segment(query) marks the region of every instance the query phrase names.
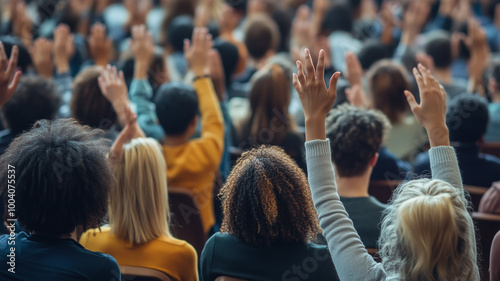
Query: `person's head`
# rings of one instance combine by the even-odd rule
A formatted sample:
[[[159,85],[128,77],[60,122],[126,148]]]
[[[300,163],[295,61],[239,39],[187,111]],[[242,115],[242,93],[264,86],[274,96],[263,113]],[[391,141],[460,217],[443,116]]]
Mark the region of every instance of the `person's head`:
[[[479,96],[480,95],[464,93],[457,96],[449,103],[446,115],[446,122],[449,129],[450,142],[467,143],[475,143],[481,140],[486,132],[489,120],[489,114],[487,100]]]
[[[4,46],[5,51],[8,58],[10,58],[11,54],[12,48],[14,45],[18,46],[19,53],[17,66],[24,72],[22,73],[27,73],[28,68],[32,65],[32,61],[30,53],[19,38],[14,36],[8,35],[3,35],[5,36],[0,36],[0,40]]]
[[[257,139],[258,144],[280,144],[286,134],[294,128],[295,124],[293,117],[289,114],[288,109],[291,99],[291,82],[289,78],[291,76],[283,66],[274,63],[268,65],[252,76],[251,87],[249,94],[250,108],[248,119],[248,126],[243,133]]]
[[[40,76],[22,76],[13,96],[1,109],[2,119],[5,126],[14,134],[18,134],[26,130],[30,129],[35,122],[42,119],[54,119],[60,106],[61,101],[61,97],[54,83]]]
[[[327,136],[330,140],[331,150],[335,152],[332,155],[332,159],[339,177],[356,177],[363,176],[371,172],[376,163],[378,157],[378,153],[391,126],[387,118],[384,114],[377,110],[369,110],[349,105],[341,105],[336,109],[332,110],[326,121],[326,126]]]
[[[403,66],[393,62],[390,60],[381,60],[373,65],[367,73],[368,86],[373,100],[374,107],[380,110],[388,117],[392,124],[397,124],[409,109],[407,101],[404,95],[404,91],[410,88],[410,84],[407,78],[407,73]]]
[[[304,173],[296,164],[281,148],[261,146],[243,154],[232,171],[221,191],[221,196],[223,208],[223,219],[221,231],[235,235],[242,241],[257,246],[270,246],[276,243],[285,242],[301,242],[306,243],[321,231],[313,204],[309,187]]]
[[[228,87],[232,81],[231,78],[236,69],[238,62],[239,57],[238,48],[233,44],[225,41],[217,40],[214,43],[214,48],[219,52],[224,70],[225,82]]]
[[[381,257],[383,266],[388,273],[394,273],[400,275],[402,280],[478,280],[479,277],[474,275],[477,270],[473,223],[467,210],[466,203],[461,199],[460,190],[441,180],[420,179],[407,182],[398,187],[387,210],[382,222],[379,244],[381,248],[379,253]]]
[[[431,57],[433,61],[434,67],[437,69],[446,69],[450,67],[452,63],[452,48],[451,39],[450,35],[444,32],[433,32],[427,36],[427,40],[424,49],[425,53]]]
[[[162,24],[162,32],[163,30],[162,39],[163,43],[169,44],[169,35],[168,35],[173,19],[180,16],[185,16],[194,17],[195,15],[196,6],[198,1],[196,0],[169,0],[167,1],[162,1],[164,5],[165,15]]]
[[[493,102],[499,102],[500,100],[500,58],[494,58],[490,66],[489,73],[489,90]]]
[[[353,26],[353,18],[352,14],[351,9],[347,4],[339,3],[332,6],[327,12],[322,24],[322,31],[329,33],[339,31],[347,32],[351,33]]]
[[[0,168],[0,180],[6,183],[8,175],[12,174],[9,170],[15,169],[16,179],[15,191],[16,209],[15,213],[22,228],[27,232],[59,237],[72,233],[77,228],[84,231],[90,228],[99,227],[103,221],[107,208],[109,190],[114,181],[113,175],[106,159],[106,154],[109,149],[109,144],[99,136],[104,132],[100,130],[94,130],[87,126],[79,125],[74,119],[59,119],[54,121],[44,120],[38,121],[31,130],[24,133],[14,140],[6,151],[0,158],[2,164]],[[4,184],[2,193],[5,194],[8,185]],[[5,196],[5,207],[7,203],[8,196]]]
[[[167,36],[168,42],[172,48],[173,51],[178,52],[183,52],[184,46],[184,39],[191,39],[193,32],[194,28],[194,24],[193,17],[186,15],[181,15],[174,18],[171,22],[168,28]]]
[[[112,168],[117,183],[111,188],[109,210],[111,232],[121,238],[133,244],[142,244],[164,235],[170,236],[168,228],[170,219],[169,212],[166,176],[166,164],[159,143],[153,139],[147,138],[136,138],[124,146],[122,162]]]
[[[244,42],[248,50],[250,57],[256,60],[260,60],[274,54],[278,50],[280,42],[279,28],[275,22],[268,16],[264,14],[259,14],[253,16],[247,20],[244,29]]]
[[[363,46],[357,55],[363,69],[363,70],[367,70],[374,64],[379,61],[383,59],[387,59],[391,57],[390,50],[389,52],[388,47],[378,40],[369,40],[363,44]]]
[[[75,77],[73,89],[73,94],[70,103],[71,116],[83,124],[88,125],[94,128],[108,129],[117,122],[117,116],[111,103],[104,96],[99,88],[98,79],[102,72],[102,67],[96,66],[84,70]]]
[[[159,122],[167,136],[178,136],[187,135],[191,136],[194,132],[197,126],[198,102],[197,96],[195,90],[190,86],[179,83],[166,83],[159,87],[155,100],[156,112]]]

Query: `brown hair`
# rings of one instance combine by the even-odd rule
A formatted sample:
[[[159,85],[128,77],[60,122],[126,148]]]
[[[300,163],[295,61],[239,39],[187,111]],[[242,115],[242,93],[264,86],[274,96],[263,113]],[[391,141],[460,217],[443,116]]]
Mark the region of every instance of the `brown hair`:
[[[94,66],[83,71],[75,77],[73,95],[70,102],[71,115],[81,123],[96,128],[107,129],[117,121],[117,116],[111,104],[103,95],[98,84],[98,78],[101,74],[102,68],[98,66]]]
[[[407,72],[404,67],[391,61],[386,59],[375,63],[370,69],[367,74],[369,86],[369,90],[373,98],[374,107],[384,113],[388,118],[392,124],[397,124],[401,119],[404,113],[406,113],[409,109],[407,101],[404,95],[403,92],[411,87],[407,78]]]
[[[283,67],[277,64],[271,64],[261,70],[255,74],[252,80],[252,86],[249,94],[250,106],[250,112],[241,129],[240,134],[240,140],[245,142],[250,139],[255,140],[259,144],[266,144],[279,145],[290,131],[296,130],[296,125],[295,121],[288,111],[288,109],[291,99],[291,88],[288,74]]]
[[[279,28],[273,19],[268,16],[264,14],[259,14],[251,17],[247,20],[244,29],[244,42],[246,46],[251,57],[255,59],[260,59],[264,57],[269,50],[277,51],[279,49],[280,41],[281,41],[280,36]]]
[[[310,190],[304,173],[286,153],[281,148],[262,146],[244,153],[235,166],[222,189],[220,195],[222,200],[224,218],[222,224],[221,231],[232,234],[244,242],[257,246],[269,246],[278,242],[307,242],[321,232],[316,211],[313,204]]]

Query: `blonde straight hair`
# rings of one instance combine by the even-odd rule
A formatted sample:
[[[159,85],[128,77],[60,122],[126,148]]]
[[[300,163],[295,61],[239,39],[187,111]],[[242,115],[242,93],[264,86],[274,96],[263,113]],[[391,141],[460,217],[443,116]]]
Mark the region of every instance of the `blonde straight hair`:
[[[113,169],[117,184],[111,190],[109,214],[110,218],[111,233],[133,244],[143,244],[162,236],[171,236],[168,227],[170,220],[166,175],[166,166],[160,145],[153,138],[137,138],[124,146],[122,162]]]
[[[383,219],[379,244],[381,248],[380,253],[384,269],[391,275],[399,276],[400,280],[409,281],[442,281],[465,280],[479,280],[473,221],[467,210],[468,204],[462,192],[444,181],[438,180],[421,179],[407,182],[397,189]]]

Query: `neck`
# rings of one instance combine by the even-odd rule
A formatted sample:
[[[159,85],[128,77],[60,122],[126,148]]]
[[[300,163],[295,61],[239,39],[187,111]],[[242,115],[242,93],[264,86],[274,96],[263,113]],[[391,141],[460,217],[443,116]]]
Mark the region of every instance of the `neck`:
[[[433,69],[432,74],[436,77],[438,81],[444,84],[451,84],[453,81],[451,67],[447,67],[449,68],[438,69],[438,68]]]
[[[253,65],[255,69],[259,70],[266,66],[269,59],[270,58],[276,53],[270,51],[268,52],[267,52],[265,56],[259,59],[252,59],[251,65],[252,64]]]
[[[77,233],[76,229],[71,233],[58,236],[53,236],[51,237],[62,239],[72,239],[76,241],[78,241],[77,237]],[[38,233],[33,231],[32,234],[34,234],[38,235]],[[39,234],[42,235],[44,234]]]
[[[341,197],[369,197],[368,190],[371,172],[371,168],[370,171],[361,176],[353,177],[338,177],[337,182],[338,192]]]
[[[163,142],[164,145],[169,146],[177,146],[185,144],[189,142],[190,136],[187,134],[183,134],[185,135],[174,136],[168,135],[170,136],[166,136]]]

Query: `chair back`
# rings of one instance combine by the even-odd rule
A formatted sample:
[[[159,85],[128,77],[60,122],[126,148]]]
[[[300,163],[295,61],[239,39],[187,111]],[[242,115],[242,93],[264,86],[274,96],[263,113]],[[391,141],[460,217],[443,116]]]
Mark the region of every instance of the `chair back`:
[[[173,281],[173,279],[165,273],[161,271],[154,269],[142,267],[128,266],[120,266],[121,280],[125,281],[129,280],[138,281]]]
[[[225,276],[221,276],[217,278],[216,277],[215,281],[247,281],[245,280],[236,278]]]
[[[489,271],[488,273],[489,265],[491,245],[495,235],[500,229],[500,215],[475,212],[471,214],[477,229],[476,234],[476,239],[478,243],[478,253],[480,254],[480,258],[479,263],[481,271],[481,280],[489,280]]]
[[[387,204],[392,196],[392,195],[394,191],[398,186],[401,182],[402,181],[392,180],[378,180],[376,181],[370,181],[369,186],[369,191],[368,189],[369,194],[373,196],[379,201],[382,203]]]
[[[477,212],[479,207],[480,202],[482,197],[488,190],[488,188],[484,187],[480,187],[465,185],[464,188],[469,194],[470,196],[470,202],[472,205],[474,212]]]
[[[480,148],[481,152],[487,154],[493,155],[499,157],[500,157],[500,142],[496,142],[494,143],[483,143]]]
[[[206,241],[206,234],[205,236],[203,225],[198,206],[190,192],[186,188],[172,187],[168,187],[169,200],[171,216],[171,224],[170,229],[173,236],[179,239],[187,241],[190,244],[195,248],[199,256],[200,256]]]

